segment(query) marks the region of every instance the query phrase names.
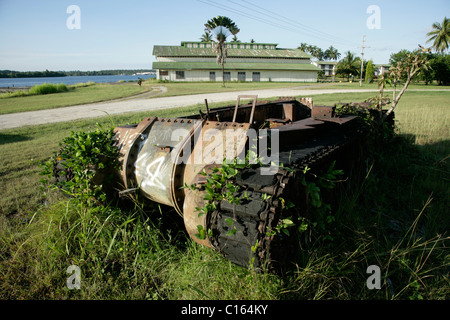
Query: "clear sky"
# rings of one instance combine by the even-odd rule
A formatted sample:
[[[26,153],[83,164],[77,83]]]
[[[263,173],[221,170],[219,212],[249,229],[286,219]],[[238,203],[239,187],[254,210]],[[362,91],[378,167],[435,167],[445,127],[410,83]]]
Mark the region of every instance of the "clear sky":
[[[150,69],[155,58],[152,54],[153,45],[179,45],[181,41],[198,41],[204,31],[204,22],[218,15],[225,15],[232,19],[241,30],[237,35],[242,42],[248,42],[253,38],[256,42],[277,43],[280,48],[297,48],[302,41],[325,49],[332,45],[342,54],[349,50],[360,56],[363,38],[366,34],[365,60],[371,59],[376,63],[387,63],[391,54],[403,49],[414,50],[418,44],[428,45],[426,35],[434,22],[441,22],[445,16],[450,17],[450,0],[430,0],[426,1],[406,0],[321,0],[317,1],[287,0],[107,0],[0,0],[0,69],[24,71],[59,70]],[[79,15],[74,11],[68,9],[72,4],[79,7]]]

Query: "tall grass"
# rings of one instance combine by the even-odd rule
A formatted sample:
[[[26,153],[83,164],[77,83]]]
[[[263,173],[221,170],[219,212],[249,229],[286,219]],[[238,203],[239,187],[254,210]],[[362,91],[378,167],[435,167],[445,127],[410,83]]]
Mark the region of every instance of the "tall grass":
[[[43,83],[44,84],[36,85],[30,88],[29,93],[29,94],[34,95],[40,95],[49,94],[68,91],[68,89],[66,85],[62,83],[61,84],[57,84]]]
[[[61,83],[62,84],[56,84],[44,83],[42,84],[36,85],[32,87],[27,91],[18,91],[10,93],[0,94],[0,98],[5,98],[20,97],[34,95],[43,95],[63,92],[67,92],[69,89],[65,84]]]

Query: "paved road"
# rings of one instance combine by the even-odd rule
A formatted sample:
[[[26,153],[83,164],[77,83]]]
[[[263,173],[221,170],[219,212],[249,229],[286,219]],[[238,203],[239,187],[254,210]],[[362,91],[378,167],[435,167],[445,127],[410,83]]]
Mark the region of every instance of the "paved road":
[[[144,97],[136,96],[132,99],[126,98],[113,101],[80,105],[53,109],[17,113],[0,115],[0,129],[16,128],[29,125],[35,125],[67,121],[105,116],[105,112],[111,115],[129,112],[135,112],[146,111],[188,106],[199,104],[204,104],[204,99],[208,99],[209,103],[229,101],[235,101],[238,95],[258,95],[258,99],[282,96],[307,96],[315,94],[347,93],[356,92],[377,92],[377,90],[365,89],[318,89],[312,90],[299,87],[297,88],[289,88],[271,89],[202,94],[189,95],[169,97],[158,97],[149,99]]]

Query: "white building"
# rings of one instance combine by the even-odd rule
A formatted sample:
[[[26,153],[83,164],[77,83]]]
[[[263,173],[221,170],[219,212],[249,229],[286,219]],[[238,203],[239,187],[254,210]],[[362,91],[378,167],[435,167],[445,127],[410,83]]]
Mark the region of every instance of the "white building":
[[[383,74],[388,71],[389,71],[390,65],[388,64],[374,64],[374,74],[375,76],[379,76]]]
[[[336,75],[335,71],[337,63],[336,61],[313,61],[312,63],[322,70],[324,75],[325,76],[329,77],[330,76],[334,76]]]
[[[298,49],[278,49],[277,44],[261,43],[248,43],[233,42],[227,43],[228,53],[224,69],[224,81],[266,81],[289,82],[316,82],[319,68],[311,63],[311,56]],[[181,42],[181,46],[166,46],[158,45],[153,47],[153,55],[157,57],[152,68],[156,70],[157,79],[173,81],[222,81],[222,67],[216,63],[216,55],[210,42]]]

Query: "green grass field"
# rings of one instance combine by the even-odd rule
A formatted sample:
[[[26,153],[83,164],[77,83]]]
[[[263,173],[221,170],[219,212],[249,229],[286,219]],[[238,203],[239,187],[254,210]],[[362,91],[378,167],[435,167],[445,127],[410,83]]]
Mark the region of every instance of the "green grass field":
[[[173,96],[191,94],[211,93],[250,90],[278,88],[301,87],[314,90],[323,89],[370,89],[377,90],[377,83],[364,84],[361,88],[357,82],[350,83],[346,82],[341,83],[337,82],[333,83],[301,83],[245,82],[228,82],[224,88],[220,83],[214,82],[201,82],[159,83],[154,80],[146,80],[140,88],[136,83],[126,83],[98,84],[83,86],[83,84],[70,86],[68,92],[52,93],[50,99],[48,95],[23,96],[9,97],[0,98],[0,114],[4,114],[58,108],[75,105],[105,101],[129,97],[138,94],[152,91],[154,87],[164,86],[167,90],[160,93],[156,90],[147,98]],[[448,87],[443,87],[435,85],[412,84],[409,88],[424,90],[448,89]],[[387,88],[388,91],[393,88]]]
[[[109,117],[0,131],[0,291],[0,299],[258,299],[444,299],[450,298],[449,276],[450,256],[448,251],[450,222],[448,214],[450,169],[449,92],[406,92],[396,111],[398,137],[374,159],[372,170],[363,183],[354,189],[344,189],[335,221],[329,226],[335,240],[326,240],[316,230],[308,246],[303,247],[302,258],[292,270],[282,275],[259,273],[236,266],[209,249],[199,246],[186,235],[181,218],[171,208],[136,204],[133,208],[115,208],[100,214],[74,206],[73,202],[58,193],[40,190],[38,165],[57,150],[59,142],[72,131],[96,129],[95,122],[110,125]],[[114,124],[119,125],[137,122],[145,116],[176,116],[198,112],[198,105],[187,108],[113,116]],[[332,104],[336,102],[361,101],[372,95],[367,93],[314,95],[315,104]],[[382,272],[382,287],[379,291],[366,289],[367,265],[378,264]],[[73,264],[80,266],[82,273],[81,290],[68,290],[66,286],[66,268]]]
[[[54,93],[50,95],[40,95],[4,98],[0,99],[0,114],[6,114],[10,113],[30,111],[57,108],[74,105],[112,100],[150,91],[151,87],[145,86],[140,87],[135,83],[119,83],[115,84],[99,84],[83,87],[72,86],[72,88],[66,92]]]

